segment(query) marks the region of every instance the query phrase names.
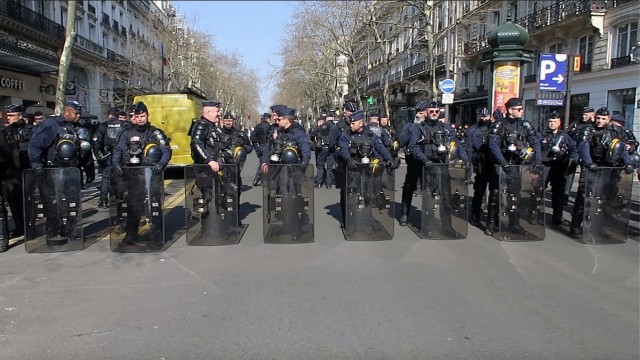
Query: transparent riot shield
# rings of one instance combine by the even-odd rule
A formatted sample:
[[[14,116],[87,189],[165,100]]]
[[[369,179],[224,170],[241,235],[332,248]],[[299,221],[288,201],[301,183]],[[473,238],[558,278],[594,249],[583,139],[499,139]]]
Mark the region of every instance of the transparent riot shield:
[[[372,163],[358,164],[358,170],[346,170],[346,206],[345,227],[343,231],[346,240],[391,240],[394,235],[394,210],[392,205],[394,200],[394,188],[393,177],[387,176],[385,167],[375,158]]]
[[[599,244],[622,243],[626,242],[629,226],[633,175],[624,173],[621,168],[604,167],[595,172],[587,171],[585,181],[585,197],[582,236],[582,242],[586,244]]]
[[[306,169],[302,169],[297,165],[270,164],[268,173],[263,175],[263,224],[264,242],[285,244],[298,243],[309,243],[314,241],[314,230],[313,225],[314,221],[313,202],[314,189],[313,184],[313,167],[307,165]]]
[[[152,174],[152,167],[124,167],[122,177],[112,175],[112,189],[116,189],[110,196],[110,240],[111,250],[115,252],[146,252],[161,251],[165,249],[164,218],[164,193],[163,174]]]
[[[544,240],[545,234],[544,201],[544,178],[542,170],[530,165],[510,165],[507,169],[500,169],[499,182],[499,232],[494,234],[495,238],[504,241],[529,241]]]
[[[421,229],[413,229],[420,238],[431,239],[462,239],[467,237],[467,226],[468,208],[467,204],[468,186],[465,182],[466,178],[465,168],[457,167],[447,164],[433,164],[423,167],[422,182],[423,192],[422,196]]]
[[[192,165],[185,167],[185,192],[187,229],[186,240],[188,245],[224,245],[237,244],[246,230],[246,226],[239,226],[238,209],[238,189],[237,185],[238,167],[234,164],[223,164],[215,174],[208,165]]]
[[[79,250],[84,247],[83,238],[82,213],[81,206],[82,202],[80,184],[80,169],[73,167],[66,168],[45,168],[43,174],[38,175],[32,170],[25,170],[23,176],[25,219],[26,224],[25,235],[26,251],[30,253],[57,252]]]

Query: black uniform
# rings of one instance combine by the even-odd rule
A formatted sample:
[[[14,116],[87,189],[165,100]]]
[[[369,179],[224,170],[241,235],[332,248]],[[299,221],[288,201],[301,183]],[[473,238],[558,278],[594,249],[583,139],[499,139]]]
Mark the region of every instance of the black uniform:
[[[408,151],[415,162],[415,171],[411,177],[406,176],[402,194],[402,220],[409,218],[413,193],[416,189],[418,178],[417,173],[422,172],[424,166],[430,166],[434,164],[448,164],[449,158],[450,142],[455,140],[455,134],[447,124],[441,122],[437,119],[428,119],[413,127],[408,147]],[[426,191],[438,194],[442,200],[440,211],[443,232],[453,234],[453,230],[451,226],[451,183],[448,169],[438,165],[425,175],[429,177],[423,180]],[[429,226],[433,225],[428,222],[424,233],[429,237]]]
[[[32,125],[25,124],[24,122],[18,122],[8,125],[3,125],[0,129],[0,185],[1,189],[0,198],[0,253],[7,250],[9,238],[21,236],[24,234],[23,198],[22,175],[22,171],[30,167],[27,151],[28,142],[32,131]],[[10,208],[14,224],[14,230],[10,235],[8,223],[7,204]]]
[[[599,166],[609,167],[624,166],[626,172],[632,172],[631,160],[628,153],[624,147],[624,142],[621,143],[622,149],[617,154],[617,158],[611,158],[611,147],[617,140],[622,141],[624,137],[623,130],[620,126],[609,124],[601,128],[597,128],[594,122],[594,126],[586,126],[581,128],[580,139],[577,150],[583,165],[580,172],[579,183],[573,210],[570,231],[570,237],[579,238],[581,234],[581,226],[584,214],[585,193],[586,189],[586,172],[589,171],[597,173]],[[608,188],[617,194],[617,183],[620,178],[616,176],[615,178],[607,179],[613,185]]]
[[[510,165],[523,165],[530,161],[540,168],[535,171],[541,174],[541,158],[540,141],[532,124],[519,118],[504,118],[494,122],[489,131],[489,148],[494,161],[495,173],[500,174],[500,170],[504,171],[507,180],[506,185],[508,193],[513,194],[511,206],[517,206],[520,201],[521,183],[521,175],[517,168]],[[499,198],[498,189],[491,189],[490,194],[488,212],[488,228],[485,232],[489,235],[498,231],[498,204]],[[518,234],[525,234],[519,223],[519,213],[509,212],[509,231]]]
[[[79,190],[66,186],[62,186],[62,193],[56,193],[51,180],[44,177],[43,168],[70,167],[79,167],[80,141],[76,132],[76,123],[68,121],[61,115],[46,118],[41,125],[35,127],[28,144],[28,152],[31,166],[34,170],[45,210],[48,213],[46,227],[47,234],[51,237],[51,241],[63,243],[73,229],[66,226],[62,226],[65,209],[58,209],[57,217],[50,212],[57,206],[54,199],[68,197]]]
[[[552,192],[552,205],[553,213],[552,220],[554,224],[558,225],[562,224],[562,218],[563,208],[566,203],[565,194],[567,183],[568,169],[575,169],[578,159],[575,142],[568,134],[559,129],[556,133],[548,129],[540,135],[541,143],[541,149],[543,158],[542,162],[548,170],[544,185],[545,189],[550,183]]]
[[[255,126],[255,127],[251,133],[250,139],[254,149],[255,149],[257,158],[260,159],[262,155],[262,149],[264,145],[268,142],[268,138],[270,131],[271,125],[267,122],[268,119]],[[262,176],[261,165],[259,160],[258,165],[255,176],[253,182],[254,186],[258,186],[261,180]]]
[[[125,243],[136,242],[140,220],[145,206],[144,191],[137,191],[131,187],[144,183],[145,179],[131,178],[123,179],[122,167],[153,166],[154,175],[160,175],[168,164],[171,158],[172,152],[168,138],[164,132],[147,123],[143,126],[132,125],[123,130],[118,138],[113,151],[112,163],[114,176],[118,177],[118,198],[128,189],[127,206],[128,211],[127,216]],[[150,186],[157,191],[152,191],[153,198],[149,199],[149,203],[162,203],[162,185],[158,176],[152,176]],[[156,244],[159,245],[162,241],[161,230],[151,223],[152,237],[156,239]],[[160,153],[158,157],[148,155],[149,149],[159,149]]]
[[[261,163],[266,164],[283,164],[292,165],[297,164],[299,171],[281,167],[269,167],[270,177],[274,183],[269,186],[275,187],[275,193],[282,198],[282,208],[280,212],[282,223],[282,233],[292,233],[292,239],[297,240],[301,235],[302,225],[309,220],[305,218],[299,219],[300,214],[306,215],[302,193],[302,184],[304,180],[304,172],[309,164],[311,155],[311,149],[307,133],[300,124],[294,122],[286,129],[278,129],[276,137],[270,140],[264,148]]]
[[[111,170],[112,169],[111,164],[112,154],[118,137],[121,131],[132,123],[118,120],[117,117],[111,117],[109,120],[100,124],[93,137],[93,150],[99,166],[102,170],[102,178],[100,188],[100,198],[99,203],[101,207],[106,207],[108,203],[108,197],[110,184]]]
[[[488,143],[489,131],[491,124],[489,120],[485,121],[480,120],[469,128],[467,134],[467,147],[468,155],[472,163],[475,175],[473,183],[473,188],[474,192],[472,202],[470,224],[474,226],[478,226],[482,207],[482,202],[486,193],[487,184],[491,192],[493,190],[497,191],[499,187],[499,180],[492,161]]]
[[[220,143],[220,151],[221,159],[223,164],[234,164],[237,166],[236,171],[236,183],[238,194],[238,205],[240,202],[240,194],[242,187],[242,179],[241,174],[247,155],[253,151],[250,141],[245,132],[234,127],[228,129],[222,126],[219,133]]]
[[[330,154],[329,145],[329,136],[332,130],[335,125],[330,121],[312,129],[309,135],[314,146],[316,161],[316,173],[314,181],[315,186],[318,187],[324,185],[329,188],[334,185],[333,174],[327,167],[327,160]]]
[[[84,189],[85,184],[93,182],[95,179],[95,167],[92,147],[93,149],[92,140],[92,129],[91,122],[87,123],[81,120],[75,127],[76,134],[78,135],[79,145],[80,146],[78,166],[81,171],[81,188]],[[85,183],[84,175],[86,175],[86,181]]]
[[[350,131],[350,126],[346,117],[337,122],[331,129],[329,137],[329,148],[330,154],[333,158],[333,177],[336,188],[342,189],[346,180],[346,172],[344,160],[336,155],[338,148],[338,142],[341,134]],[[344,219],[344,215],[346,212],[346,203],[345,194],[341,189],[340,193],[340,198],[341,218]]]

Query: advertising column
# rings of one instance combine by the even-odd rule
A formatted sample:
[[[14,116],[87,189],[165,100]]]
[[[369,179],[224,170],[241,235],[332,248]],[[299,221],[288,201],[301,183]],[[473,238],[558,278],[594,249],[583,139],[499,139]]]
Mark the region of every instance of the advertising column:
[[[506,61],[504,62],[495,62],[494,67],[492,87],[492,112],[498,110],[503,113],[507,112],[503,105],[511,98],[520,97],[520,61]]]

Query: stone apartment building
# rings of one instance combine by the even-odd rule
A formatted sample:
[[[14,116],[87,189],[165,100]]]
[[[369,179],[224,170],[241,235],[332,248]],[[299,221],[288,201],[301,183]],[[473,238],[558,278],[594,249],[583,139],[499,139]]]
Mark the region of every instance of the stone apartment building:
[[[171,1],[77,0],[76,29],[77,33],[68,80],[66,96],[77,100],[84,105],[87,112],[101,117],[110,104],[124,105],[131,102],[134,93],[161,90],[162,51],[167,37],[176,31],[176,12]],[[54,109],[58,60],[64,42],[67,13],[67,0],[1,0],[0,5],[0,78],[0,104],[21,103],[26,107],[37,105]]]
[[[521,68],[523,95],[527,109],[525,117],[537,123],[554,109],[564,113],[565,107],[536,106],[538,55],[544,53],[569,53],[573,66],[573,56],[580,55],[580,71],[571,74],[570,82],[569,105],[571,120],[576,118],[584,106],[600,107],[605,105],[612,111],[620,111],[626,118],[626,126],[638,133],[640,128],[640,60],[633,52],[638,52],[640,12],[640,2],[632,0],[550,0],[535,1],[465,0],[459,1],[428,1],[433,32],[433,45],[431,49],[424,46],[425,24],[424,12],[412,6],[406,6],[396,16],[396,37],[385,50],[392,55],[389,65],[383,63],[384,56],[370,56],[354,66],[358,75],[360,89],[366,96],[375,98],[374,104],[366,106],[371,110],[380,110],[383,104],[382,90],[386,77],[384,67],[388,67],[389,98],[395,126],[399,127],[414,118],[412,108],[418,100],[430,95],[431,85],[445,79],[447,74],[456,84],[454,103],[450,106],[449,117],[453,123],[461,124],[474,122],[476,107],[487,106],[492,68],[489,64],[483,62],[483,53],[489,50],[486,35],[509,19],[527,30],[530,38],[526,47],[534,52],[534,61]]]

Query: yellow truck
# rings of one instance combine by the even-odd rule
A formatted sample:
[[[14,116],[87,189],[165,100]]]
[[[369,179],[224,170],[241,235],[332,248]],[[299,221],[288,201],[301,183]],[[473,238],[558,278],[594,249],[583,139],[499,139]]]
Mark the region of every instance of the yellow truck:
[[[199,118],[202,113],[202,99],[190,93],[161,93],[159,94],[149,94],[139,95],[134,98],[134,103],[142,101],[147,106],[149,113],[149,120],[152,125],[163,130],[170,139],[171,146],[173,154],[169,164],[171,166],[182,166],[194,163],[191,157],[190,142],[191,139],[188,132],[194,119]]]

